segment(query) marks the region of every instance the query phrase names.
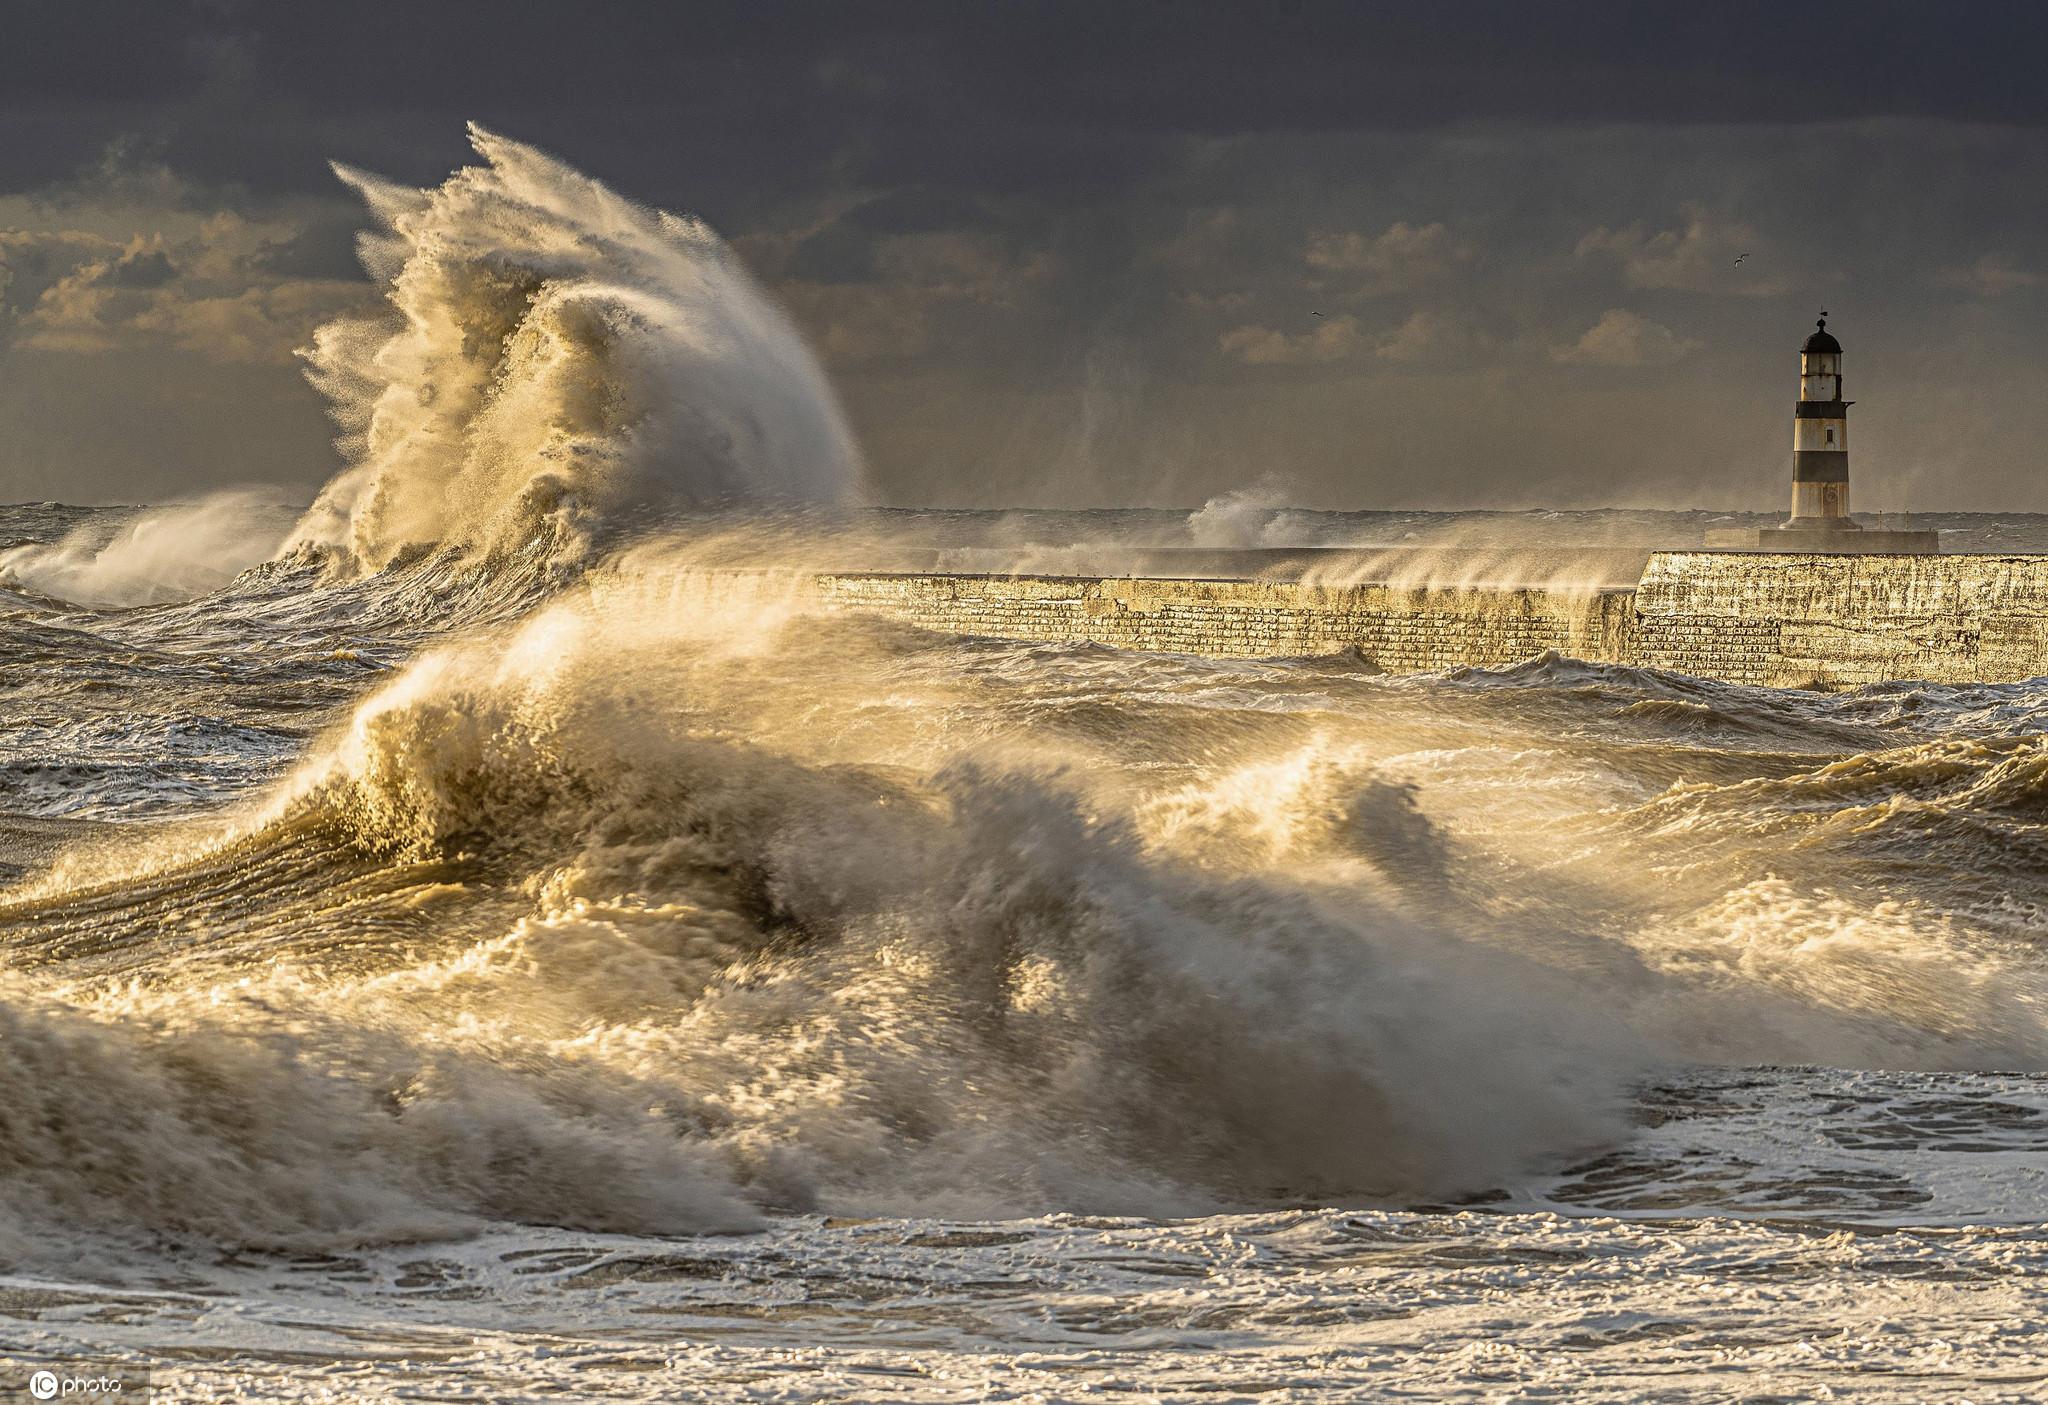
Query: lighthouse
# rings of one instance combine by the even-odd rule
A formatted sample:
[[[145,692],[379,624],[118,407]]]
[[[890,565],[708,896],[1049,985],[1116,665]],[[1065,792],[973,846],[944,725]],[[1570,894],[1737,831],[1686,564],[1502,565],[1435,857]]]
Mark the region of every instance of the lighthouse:
[[[1840,342],[1828,330],[1825,310],[1800,349],[1800,388],[1794,411],[1793,486],[1790,517],[1777,527],[1708,530],[1703,541],[1708,548],[1787,553],[1927,554],[1940,551],[1938,531],[1866,529],[1850,516],[1847,410],[1851,402],[1843,398]]]
[[[1841,345],[1827,330],[1824,311],[1801,348],[1800,387],[1794,422],[1794,462],[1792,508],[1786,529],[1829,531],[1861,530],[1850,516],[1847,422],[1845,413],[1851,403],[1842,397]]]

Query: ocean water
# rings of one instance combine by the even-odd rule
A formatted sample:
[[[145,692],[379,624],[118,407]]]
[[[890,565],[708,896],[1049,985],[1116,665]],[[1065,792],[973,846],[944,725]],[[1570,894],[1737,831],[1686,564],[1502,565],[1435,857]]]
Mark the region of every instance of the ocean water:
[[[2048,955],[2042,951],[2048,688],[1896,685],[1835,695],[1761,690],[1548,657],[1506,670],[1388,679],[1332,659],[1215,661],[955,638],[809,609],[791,571],[702,566],[707,528],[682,524],[605,555],[571,582],[434,560],[337,582],[304,565],[266,566],[188,604],[86,610],[15,586],[0,613],[0,952],[0,1349],[18,1364],[148,1369],[169,1398],[1057,1399],[1421,1397],[2031,1399],[2048,1387],[2040,1288],[2048,1262]],[[0,512],[14,540],[80,529],[76,513]]]
[[[1546,656],[1509,669],[1384,678],[1341,659],[1212,660],[954,637],[815,608],[804,573],[938,552],[959,569],[1118,568],[1134,547],[1410,547],[1458,579],[1544,560],[1547,580],[1728,522],[1715,513],[1306,513],[1253,489],[1179,511],[971,513],[864,509],[862,464],[821,374],[709,230],[629,203],[539,154],[478,132],[480,165],[422,192],[351,174],[378,224],[364,251],[395,315],[323,331],[313,370],[344,428],[348,466],[304,513],[245,492],[157,509],[0,508],[0,1384],[122,1373],[174,1400],[2034,1400],[2048,1392],[2048,948],[2048,684],[1778,692]],[[2040,548],[2048,518],[1944,519],[1956,547]]]

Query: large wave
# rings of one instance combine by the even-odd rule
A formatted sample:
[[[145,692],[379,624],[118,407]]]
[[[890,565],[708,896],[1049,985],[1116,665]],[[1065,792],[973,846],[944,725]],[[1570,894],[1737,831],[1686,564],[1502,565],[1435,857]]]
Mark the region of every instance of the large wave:
[[[348,427],[352,465],[297,527],[293,545],[335,552],[366,578],[337,585],[287,561],[156,625],[211,641],[264,617],[270,646],[333,650],[330,626],[394,624],[392,649],[464,625],[350,708],[286,779],[239,812],[73,849],[0,901],[0,1253],[33,1259],[78,1225],[276,1245],[330,1245],[443,1234],[504,1219],[651,1233],[747,1227],[765,1212],[1199,1211],[1226,1204],[1430,1199],[1481,1192],[1618,1135],[1630,1084],[1676,1059],[2036,1067],[2048,1061],[2048,976],[1997,924],[1998,880],[2037,858],[2040,745],[1894,740],[1856,705],[1555,661],[1468,679],[1374,680],[1344,664],[1199,661],[963,641],[829,612],[790,560],[804,521],[765,514],[681,540],[586,552],[645,505],[820,503],[858,494],[858,456],[803,344],[701,225],[645,211],[528,148],[473,131],[484,164],[420,192],[349,174],[385,226],[364,248],[391,315],[322,330],[312,368]],[[568,555],[576,583],[526,568]],[[1896,880],[1934,853],[1954,872]],[[450,548],[409,570],[382,570],[429,545]]]
[[[275,1244],[407,1236],[498,1218],[657,1232],[732,1227],[762,1209],[1177,1212],[1284,1197],[1374,1200],[1482,1191],[1533,1158],[1577,1151],[1612,1134],[1628,1035],[1569,1017],[1566,982],[1362,895],[1295,881],[1285,870],[1222,869],[1149,835],[1134,794],[1090,778],[1044,736],[977,743],[925,733],[918,714],[945,705],[947,641],[815,614],[794,577],[688,574],[654,553],[610,569],[510,631],[450,644],[419,658],[247,817],[165,835],[155,850],[76,851],[0,915],[15,980],[0,1040],[0,1117],[77,1134],[0,1146],[16,1214]]]
[[[505,551],[541,539],[572,550],[637,506],[847,503],[860,495],[860,456],[830,388],[796,329],[758,288],[730,249],[701,221],[641,207],[541,152],[472,125],[469,137],[484,164],[459,170],[435,189],[415,190],[337,165],[379,222],[360,242],[361,259],[389,305],[380,317],[342,319],[321,328],[307,356],[311,381],[328,397],[350,466],[327,487],[297,528],[289,545],[337,549],[358,567],[376,569],[425,544]]]
[[[1928,791],[1924,807],[1821,757],[1772,761],[1775,774],[1607,810],[1584,796],[1638,791],[1615,767],[1672,765],[1663,713],[1619,712],[1643,746],[1601,745],[1580,764],[1516,738],[1511,716],[1552,735],[1666,689],[1619,672],[1553,664],[1462,684],[1365,678],[1341,664],[1235,664],[976,645],[825,610],[800,572],[697,570],[679,547],[650,543],[611,561],[525,619],[445,643],[412,661],[246,813],[68,854],[0,907],[9,978],[0,1028],[0,1120],[66,1132],[0,1144],[0,1174],[18,1228],[85,1223],[280,1245],[404,1238],[506,1219],[658,1233],[746,1225],[761,1213],[1189,1212],[1242,1203],[1410,1200],[1483,1191],[1615,1136],[1630,1086],[1676,1060],[2033,1068],[2048,1059],[2040,962],[1970,923],[1971,893],[1872,903],[1845,886],[1899,864],[1898,830],[1981,828],[1993,809],[2034,806],[2039,747],[1936,756],[1933,742],[1873,761]],[[1742,722],[1745,695],[1686,684]],[[1773,739],[1785,718],[1755,717],[1744,730]]]

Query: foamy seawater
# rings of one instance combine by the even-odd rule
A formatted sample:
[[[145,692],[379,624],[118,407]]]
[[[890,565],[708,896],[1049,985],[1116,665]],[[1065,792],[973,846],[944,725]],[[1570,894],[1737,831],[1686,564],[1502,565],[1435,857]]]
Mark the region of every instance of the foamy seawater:
[[[304,513],[246,491],[153,509],[0,508],[0,1346],[16,1371],[155,1384],[161,1399],[836,1400],[1421,1398],[2019,1400],[2040,1397],[2048,975],[2042,952],[2048,688],[1890,685],[1836,695],[1756,689],[1549,656],[1504,669],[1389,679],[1345,658],[1214,660],[946,636],[823,609],[805,582],[816,569],[1131,572],[1163,546],[1186,562],[1286,547],[1327,581],[1397,565],[1404,580],[1586,587],[1633,577],[1643,553],[1763,519],[1693,512],[1308,513],[1254,487],[1185,511],[985,513],[864,509],[860,453],[810,352],[702,222],[641,207],[535,150],[473,128],[479,162],[422,191],[343,171],[371,210],[361,258],[384,308],[321,328],[307,362],[341,429],[345,466]],[[1955,550],[2048,549],[2047,519],[1963,516],[1884,523],[1942,528]]]
[[[308,557],[261,566],[186,603],[78,604],[17,573],[0,584],[0,1061],[0,1351],[26,1366],[149,1369],[163,1398],[1182,1399],[2038,1399],[2048,1381],[2038,1302],[2048,1222],[2048,966],[2041,951],[2048,691],[2034,684],[1785,693],[1547,657],[1513,669],[1389,679],[1341,660],[1204,660],[947,637],[817,609],[802,568],[911,545],[997,555],[1204,542],[1189,514],[891,514],[850,521],[667,521],[575,561],[435,553],[340,577]],[[1286,514],[1302,543],[1642,547],[1703,526],[1705,514]],[[124,513],[0,509],[0,540],[75,544],[64,565],[121,580],[95,543],[128,541]],[[1956,529],[2029,546],[2042,520],[1999,517]],[[1270,542],[1278,510],[1237,525]]]

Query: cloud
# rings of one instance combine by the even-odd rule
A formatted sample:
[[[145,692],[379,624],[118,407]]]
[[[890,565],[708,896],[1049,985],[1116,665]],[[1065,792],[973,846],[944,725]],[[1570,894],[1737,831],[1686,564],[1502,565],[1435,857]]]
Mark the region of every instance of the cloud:
[[[1218,340],[1219,349],[1227,356],[1249,365],[1296,365],[1325,364],[1350,358],[1364,347],[1366,341],[1354,316],[1317,319],[1315,327],[1295,334],[1264,326],[1244,325],[1223,332]]]
[[[110,288],[146,290],[163,287],[177,277],[177,270],[162,247],[160,238],[146,241],[139,236],[101,273],[100,281]]]
[[[22,347],[41,351],[91,355],[156,345],[218,362],[288,364],[316,325],[366,300],[360,286],[322,282],[271,282],[228,293],[209,293],[171,281],[137,288],[119,283],[119,261],[91,263],[46,290],[20,322]]]
[[[1257,324],[1240,325],[1221,334],[1218,346],[1227,357],[1249,365],[1313,365],[1333,363],[1368,354],[1380,360],[1406,366],[1446,365],[1473,360],[1495,348],[1497,339],[1480,329],[1463,313],[1430,309],[1416,310],[1392,331],[1373,337],[1351,314],[1316,319],[1311,326],[1295,333]]]
[[[1214,293],[1197,290],[1180,291],[1171,294],[1178,304],[1197,314],[1219,314],[1234,315],[1246,311],[1255,301],[1251,294],[1241,289],[1234,289]]]
[[[734,247],[767,281],[835,368],[890,366],[897,369],[943,345],[950,356],[1001,332],[1019,311],[1038,310],[1060,267],[1048,249],[990,216],[980,202],[948,192],[909,188],[894,194],[864,199],[786,231],[759,231],[734,239]]]
[[[1497,338],[1478,327],[1469,315],[1453,311],[1420,308],[1391,331],[1377,336],[1368,334],[1356,318],[1348,315],[1316,320],[1311,327],[1295,333],[1260,325],[1241,325],[1221,334],[1218,347],[1229,357],[1253,365],[1309,365],[1334,363],[1367,353],[1379,360],[1405,366],[1442,366],[1475,360],[1497,348]]]
[[[931,350],[934,341],[933,298],[915,291],[872,284],[822,283],[792,283],[777,290],[829,363],[838,367],[901,364],[922,357]]]
[[[876,462],[880,495],[892,502],[1198,502],[1242,481],[1245,462],[1286,461],[1310,501],[1496,502],[1692,493],[1699,462],[1738,465],[1716,488],[1730,503],[1778,491],[1747,445],[1775,433],[1769,405],[1704,393],[1708,362],[1734,386],[1804,335],[1821,303],[1838,299],[1860,364],[1928,377],[1911,433],[1915,463],[1948,464],[1969,445],[1971,505],[2025,506],[2030,445],[2048,426],[2030,403],[1976,411],[1987,377],[2040,375],[2048,343],[2025,277],[2048,269],[2033,190],[2048,189],[2048,132],[1916,123],[1403,126],[1389,132],[1181,132],[1136,173],[1120,128],[1028,125],[1029,143],[887,105],[868,129],[831,123],[801,80],[802,103],[779,125],[768,93],[743,92],[738,124],[590,127],[598,110],[534,113],[529,135],[605,167],[629,195],[707,214],[817,340]],[[285,358],[299,331],[282,284],[350,278],[355,208],[298,192],[330,155],[432,175],[460,158],[458,121],[344,124],[324,117],[318,130],[284,139],[254,120],[195,153],[189,127],[75,180],[25,138],[0,154],[24,173],[0,193],[0,224],[26,241],[0,248],[10,319],[0,322],[0,474],[20,496],[85,493],[87,461],[94,494],[131,501],[249,471],[251,434],[222,405],[260,402],[265,455],[313,480],[328,462],[330,429]],[[24,318],[51,284],[89,264],[122,260],[137,233],[154,238],[176,276],[152,290],[108,271],[76,305],[44,311],[75,351],[24,348]],[[1684,428],[1668,459],[1629,454],[1586,427],[1624,387],[1646,415]],[[1787,268],[1852,277],[1784,301],[1696,292],[1732,275],[1736,294]],[[1608,308],[1629,308],[1679,334],[1671,339],[1587,335]],[[1099,378],[1083,355],[1101,340],[1127,349],[1129,382]],[[1066,468],[1084,405],[1114,429]],[[1369,435],[1388,446],[1367,489],[1346,447]],[[1615,359],[1652,364],[1696,339],[1705,345],[1669,370],[1598,370]],[[896,105],[924,79],[877,51]],[[1515,474],[1474,449],[1488,436],[1516,444]],[[1037,250],[1053,261],[1042,279],[1003,273]],[[247,227],[200,228],[232,209]]]
[[[133,138],[109,142],[94,164],[42,189],[0,195],[0,347],[68,356],[140,351],[189,357],[221,365],[287,365],[318,323],[361,304],[368,294],[350,259],[315,270],[309,254],[332,243],[326,207],[258,204],[236,189],[207,190],[150,158]]]
[[[1443,222],[1417,226],[1398,221],[1374,237],[1355,231],[1313,233],[1302,256],[1309,267],[1323,273],[1347,276],[1352,282],[1351,295],[1370,296],[1411,290],[1444,277],[1474,258],[1474,249],[1454,238]]]
[[[160,232],[136,233],[124,244],[76,231],[0,230],[0,299],[13,306],[12,329],[19,347],[45,352],[92,356],[127,349],[159,347],[217,362],[287,364],[317,324],[364,301],[365,289],[353,279],[285,279],[266,268],[265,259],[276,243],[276,227],[223,214],[203,222],[193,237],[173,244]],[[21,268],[36,276],[33,285],[18,275]]]
[[[1581,238],[1574,250],[1579,258],[1610,257],[1618,263],[1625,286],[1642,290],[1670,290],[1752,297],[1778,296],[1798,289],[1806,282],[1783,264],[1783,255],[1775,253],[1754,227],[1744,222],[1721,219],[1696,206],[1687,208],[1684,228],[1649,232],[1640,222],[1623,228],[1597,228]]]
[[[1936,274],[1935,281],[1940,286],[1961,290],[1978,297],[1992,298],[2043,285],[2044,279],[2041,274],[2018,267],[2005,255],[1985,254],[1969,267],[1945,269]]]
[[[1624,309],[1610,309],[1572,343],[1552,348],[1549,358],[1558,363],[1623,368],[1646,368],[1675,363],[1699,348],[1700,342],[1679,336],[1667,327]]]
[[[983,304],[1015,305],[1027,287],[1051,272],[1051,258],[1044,253],[1016,252],[996,237],[970,230],[936,230],[889,236],[876,251],[876,266],[883,282]]]
[[[1004,334],[1019,314],[1038,309],[1057,265],[1046,251],[1016,248],[998,237],[973,229],[930,229],[879,235],[860,233],[857,254],[848,234],[822,246],[815,234],[801,238],[781,266],[783,275],[771,284],[834,368],[902,366],[944,347],[950,356]],[[743,252],[776,252],[757,239],[743,246]],[[841,223],[826,228],[847,231]]]
[[[0,308],[18,312],[34,304],[47,288],[89,261],[117,256],[122,252],[122,246],[101,236],[82,230],[0,228]]]
[[[1156,245],[1152,255],[1181,288],[1207,284],[1220,278],[1233,283],[1241,279],[1247,263],[1260,258],[1264,230],[1257,216],[1232,206],[1200,208],[1183,214],[1172,233]]]
[[[1445,364],[1469,360],[1491,347],[1492,339],[1476,330],[1469,318],[1462,315],[1425,309],[1414,312],[1394,331],[1380,340],[1373,350],[1376,357],[1392,362],[1407,365]]]
[[[133,331],[162,337],[173,349],[220,362],[289,364],[295,358],[297,348],[307,343],[314,328],[363,300],[359,289],[312,282],[283,282],[218,296],[158,298],[132,321]]]
[[[1042,251],[1030,249],[1012,225],[993,215],[980,200],[950,191],[912,187],[862,200],[781,241],[755,241],[749,252],[771,254],[776,277],[818,284],[898,283],[945,289],[981,300],[997,299],[1017,282],[1043,275],[1048,261]]]

